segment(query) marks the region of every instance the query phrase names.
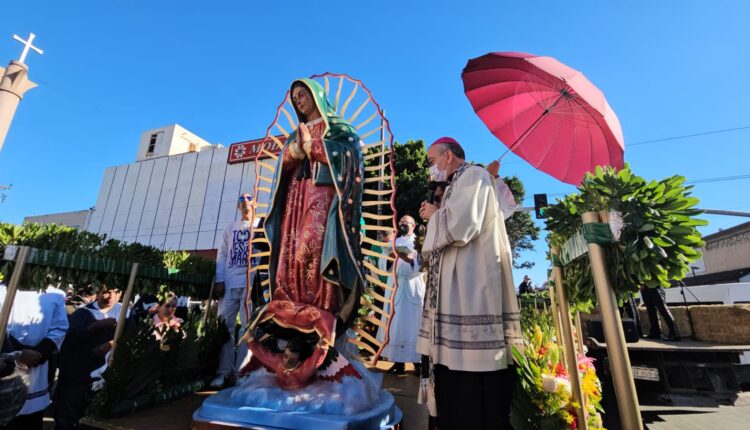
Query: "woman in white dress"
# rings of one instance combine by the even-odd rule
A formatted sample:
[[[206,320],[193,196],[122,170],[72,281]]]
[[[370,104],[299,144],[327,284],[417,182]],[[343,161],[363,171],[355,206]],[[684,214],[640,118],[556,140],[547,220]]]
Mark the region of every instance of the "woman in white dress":
[[[425,291],[425,284],[415,245],[415,237],[414,230],[417,225],[411,216],[405,215],[399,222],[399,236],[395,242],[395,254],[399,255],[395,272],[398,284],[394,301],[395,313],[391,322],[389,336],[389,342],[381,355],[388,360],[395,363],[388,371],[391,374],[404,374],[406,362],[415,363],[416,368],[422,359],[416,350],[416,342]],[[378,335],[379,339],[385,339],[384,329],[380,328]],[[392,275],[387,282],[389,286],[394,286],[394,279]],[[388,290],[385,295],[386,299],[390,299],[392,291]],[[384,308],[388,312],[388,303]]]

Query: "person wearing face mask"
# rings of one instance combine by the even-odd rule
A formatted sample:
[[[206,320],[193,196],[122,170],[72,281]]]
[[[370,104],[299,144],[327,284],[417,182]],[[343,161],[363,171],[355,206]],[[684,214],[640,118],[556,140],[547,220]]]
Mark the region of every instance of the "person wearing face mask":
[[[420,355],[416,351],[417,334],[425,290],[425,284],[417,252],[415,250],[415,234],[416,222],[410,215],[404,215],[399,222],[399,236],[395,241],[395,250],[394,255],[399,255],[396,263],[395,276],[398,287],[394,293],[390,290],[386,291],[386,299],[390,300],[392,294],[394,294],[393,302],[395,313],[389,328],[389,341],[381,356],[394,363],[387,373],[399,375],[405,373],[405,362],[415,363],[415,369],[419,370]],[[382,327],[377,335],[382,341],[385,337],[385,333]],[[390,287],[394,285],[394,277],[390,276],[387,283]],[[390,310],[387,302],[385,306],[386,314]]]
[[[430,415],[436,416],[440,430],[463,429],[509,429],[510,406],[515,383],[511,346],[522,346],[518,305],[513,284],[503,281],[501,274],[501,256],[507,255],[507,238],[504,234],[504,212],[493,175],[484,168],[466,163],[464,150],[455,139],[445,137],[437,140],[429,148],[427,154],[432,182],[448,181],[440,207],[426,201],[421,204],[420,216],[428,222],[421,255],[429,260],[425,301],[417,342],[417,351],[429,357],[428,377],[420,392],[420,400],[427,403]]]

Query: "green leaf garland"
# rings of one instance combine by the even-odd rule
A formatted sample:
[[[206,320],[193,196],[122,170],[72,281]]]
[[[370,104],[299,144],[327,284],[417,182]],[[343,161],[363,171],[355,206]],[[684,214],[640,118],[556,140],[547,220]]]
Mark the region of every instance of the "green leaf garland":
[[[659,181],[648,181],[632,172],[626,164],[619,172],[611,167],[597,168],[595,172],[587,174],[577,192],[567,196],[546,209],[547,218],[548,240],[553,247],[560,247],[570,237],[582,227],[582,214],[586,212],[603,212],[616,211],[621,213],[625,224],[618,242],[604,246],[606,251],[608,271],[610,279],[619,299],[623,300],[637,293],[640,287],[670,287],[672,281],[681,279],[689,273],[690,264],[702,255],[696,250],[704,245],[697,227],[707,225],[707,221],[695,218],[701,211],[695,207],[700,201],[691,195],[692,186],[684,186],[685,178],[681,176],[671,176]],[[564,283],[573,306],[590,307],[596,299],[591,278],[590,262],[586,255],[564,267]]]

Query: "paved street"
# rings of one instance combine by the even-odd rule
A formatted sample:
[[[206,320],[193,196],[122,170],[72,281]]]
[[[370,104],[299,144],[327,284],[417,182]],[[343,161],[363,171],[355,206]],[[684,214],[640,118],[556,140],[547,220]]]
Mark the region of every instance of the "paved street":
[[[717,408],[659,407],[655,406],[643,406],[641,410],[648,429],[653,430],[694,430],[717,429],[727,430],[732,429],[743,429],[750,428],[750,406],[721,406]]]
[[[747,428],[750,424],[750,405],[737,407],[723,406],[717,408],[697,407],[641,406],[647,430],[671,430],[740,429]],[[166,430],[178,430],[189,429],[192,413],[211,392],[202,392],[176,401],[149,408],[124,417],[108,420],[86,419],[86,428],[93,429],[124,430],[155,428]],[[399,407],[404,413],[403,429],[408,430],[421,430],[427,428],[427,413],[425,408],[417,403],[418,380],[412,371],[407,374],[400,376],[384,375],[384,386],[394,396]],[[377,371],[383,371],[391,367],[389,362],[380,362],[377,367]],[[46,424],[46,428],[52,428],[51,421]]]

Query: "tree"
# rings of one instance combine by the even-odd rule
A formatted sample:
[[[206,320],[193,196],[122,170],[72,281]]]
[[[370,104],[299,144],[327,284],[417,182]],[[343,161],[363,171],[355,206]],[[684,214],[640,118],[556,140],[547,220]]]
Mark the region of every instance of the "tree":
[[[523,251],[529,251],[534,249],[534,241],[538,239],[540,230],[535,224],[529,212],[515,212],[506,222],[506,228],[513,255],[514,267],[519,269],[533,267],[534,263],[530,261],[520,261],[520,253]],[[525,196],[525,189],[520,179],[515,176],[503,178],[513,194],[516,201],[520,206]]]
[[[395,141],[393,149],[396,180],[396,193],[395,204],[398,217],[408,214],[419,222],[419,209],[422,201],[426,199],[429,181],[429,169],[427,163],[425,146],[423,140],[409,140],[402,144]],[[527,212],[517,212],[506,221],[506,227],[513,254],[514,266],[518,268],[531,268],[535,263],[528,261],[520,261],[520,252],[534,250],[534,241],[538,239],[540,230]],[[514,176],[504,178],[519,205],[525,197],[525,189],[520,179]]]
[[[393,147],[394,155],[394,164],[396,176],[396,193],[395,204],[398,218],[408,214],[419,222],[419,209],[421,204],[426,198],[428,190],[429,177],[425,146],[423,140],[409,140],[402,144],[395,142]]]

